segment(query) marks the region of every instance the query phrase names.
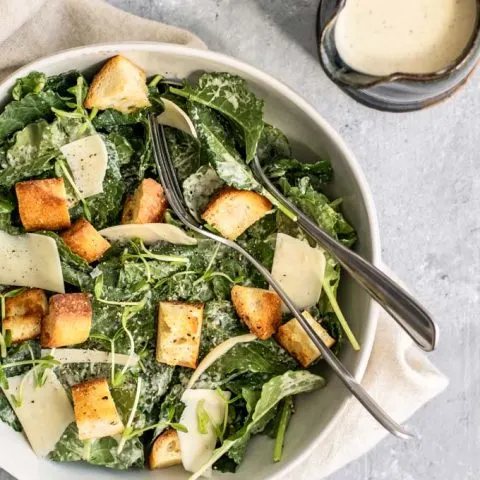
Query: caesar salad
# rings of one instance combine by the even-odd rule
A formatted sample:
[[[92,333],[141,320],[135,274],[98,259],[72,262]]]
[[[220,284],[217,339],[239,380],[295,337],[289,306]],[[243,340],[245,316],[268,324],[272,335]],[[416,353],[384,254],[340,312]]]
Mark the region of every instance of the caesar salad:
[[[208,228],[240,244],[269,269],[328,346],[337,352],[346,341],[359,348],[336,299],[342,271],[337,262],[303,233],[286,213],[276,207],[250,171],[249,162],[257,155],[269,177],[286,197],[348,248],[356,242],[356,232],[341,213],[341,199],[330,199],[322,192],[335,175],[328,159],[306,164],[294,158],[288,139],[277,127],[264,122],[264,102],[253,93],[244,79],[226,72],[205,72],[195,81],[172,82],[160,75],[150,76],[124,56],[114,56],[91,79],[74,70],[50,77],[38,71],[17,79],[8,102],[0,113],[0,420],[25,435],[36,454],[57,462],[84,462],[115,469],[142,468],[159,469],[181,464],[195,479],[215,471],[234,472],[244,459],[250,439],[257,434],[272,438],[272,461],[280,462],[297,396],[326,385],[316,368],[321,354],[258,272],[236,251],[187,231],[170,210],[155,170],[149,116],[165,114],[170,103],[181,109],[196,131],[195,137],[171,124],[165,128],[168,147],[192,214]]]

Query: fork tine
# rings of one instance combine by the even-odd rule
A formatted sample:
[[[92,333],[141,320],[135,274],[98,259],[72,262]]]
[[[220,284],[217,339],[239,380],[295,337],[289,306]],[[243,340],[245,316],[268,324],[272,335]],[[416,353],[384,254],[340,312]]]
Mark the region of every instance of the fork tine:
[[[155,160],[160,179],[164,187],[168,202],[177,215],[185,210],[182,202],[182,198],[180,195],[176,185],[171,176],[170,165],[170,159],[168,153],[168,149],[165,148],[164,141],[165,137],[162,138],[160,127],[154,115],[151,115],[150,122],[152,132],[154,160]]]
[[[149,119],[152,132],[153,146],[154,157],[160,179],[164,187],[168,202],[175,213],[185,224],[191,228],[197,228],[200,226],[185,207],[183,193],[179,183],[173,163],[170,156],[165,134],[163,127],[158,123],[154,114],[152,114]]]
[[[160,134],[161,142],[164,151],[165,157],[165,162],[169,172],[173,187],[178,198],[182,200],[182,204],[184,199],[182,189],[178,181],[177,175],[169,150],[166,138],[165,131],[164,127],[157,122],[159,134]]]
[[[173,193],[172,189],[168,188],[166,174],[166,170],[164,167],[165,159],[161,140],[159,136],[158,122],[157,122],[154,113],[149,118],[150,127],[152,136],[153,148],[153,156],[156,166],[158,175],[159,175],[161,182],[165,188],[165,193],[167,197],[168,202],[173,209],[176,210],[175,207],[177,200]]]

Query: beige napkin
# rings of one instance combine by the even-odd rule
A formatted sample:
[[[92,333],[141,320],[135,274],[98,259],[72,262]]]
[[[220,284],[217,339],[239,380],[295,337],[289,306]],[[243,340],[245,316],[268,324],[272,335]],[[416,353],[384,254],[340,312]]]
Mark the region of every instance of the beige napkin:
[[[100,0],[0,0],[0,43],[1,47],[0,66],[0,80],[22,65],[48,54],[69,48],[98,43],[129,41],[148,41],[174,43],[199,48],[206,48],[205,44],[196,36],[185,30],[138,17],[118,9]]]
[[[447,378],[433,366],[425,353],[415,346],[410,338],[384,311],[380,310],[375,340],[368,366],[361,384],[372,396],[396,421],[403,423],[429,401],[446,389],[449,382]],[[285,480],[305,480],[324,478],[365,454],[389,434],[365,410],[356,399],[352,398],[339,423],[318,447],[312,455],[301,466],[286,476]],[[381,269],[398,281],[384,265]],[[421,433],[408,426],[412,434]]]
[[[137,17],[117,9],[99,0],[0,0],[0,80],[23,64],[53,52],[83,45],[120,41],[152,41],[182,44],[198,48],[206,48],[205,44],[190,32],[174,27]],[[448,380],[434,368],[427,358],[386,314],[382,313],[379,317],[375,344],[363,384],[376,400],[398,421],[403,422],[422,406],[446,388]],[[326,476],[367,452],[387,434],[353,398],[341,422],[316,450],[314,454],[292,473],[288,478],[317,479]]]

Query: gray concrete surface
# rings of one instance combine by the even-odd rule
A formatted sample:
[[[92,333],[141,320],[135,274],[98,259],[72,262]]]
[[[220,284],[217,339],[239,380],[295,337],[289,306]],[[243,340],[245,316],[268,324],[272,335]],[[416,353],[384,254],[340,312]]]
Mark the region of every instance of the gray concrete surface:
[[[197,34],[214,50],[226,53],[253,64],[283,81],[305,97],[343,136],[356,154],[370,184],[377,207],[383,243],[383,259],[412,289],[434,314],[441,328],[441,339],[438,351],[431,358],[451,379],[449,390],[414,416],[409,423],[421,435],[419,439],[406,443],[389,438],[364,457],[331,476],[329,480],[472,480],[480,478],[480,347],[480,308],[480,75],[475,75],[464,89],[442,105],[420,112],[399,115],[378,112],[365,108],[346,96],[325,77],[317,61],[315,50],[315,16],[317,0],[109,0],[113,5],[141,16],[188,28]],[[307,474],[301,468],[288,478],[305,480],[315,478],[310,467]],[[0,475],[0,480],[10,480],[9,475]]]

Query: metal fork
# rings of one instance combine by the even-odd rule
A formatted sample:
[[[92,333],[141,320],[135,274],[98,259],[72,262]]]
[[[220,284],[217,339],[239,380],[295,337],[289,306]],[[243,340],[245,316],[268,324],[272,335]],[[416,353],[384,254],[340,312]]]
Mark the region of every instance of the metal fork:
[[[426,351],[434,350],[437,339],[437,328],[429,314],[415,299],[389,277],[373,265],[365,260],[352,250],[348,249],[322,229],[291,202],[284,197],[272,183],[266,175],[263,170],[258,157],[254,157],[252,169],[259,182],[282,204],[295,213],[299,227],[319,243],[326,250],[333,255],[351,276],[355,280],[377,301],[421,348]]]
[[[191,230],[203,236],[234,249],[250,262],[262,275],[272,288],[280,297],[307,334],[328,364],[348,389],[377,421],[387,430],[394,435],[404,439],[408,439],[414,437],[409,432],[391,418],[376,402],[356,380],[348,370],[325,344],[266,268],[244,249],[236,243],[219,236],[205,229],[194,219],[185,206],[182,190],[177,177],[176,172],[170,157],[163,126],[158,124],[155,115],[150,115],[150,124],[152,133],[154,158],[160,179],[164,187],[169,205],[183,224]]]

